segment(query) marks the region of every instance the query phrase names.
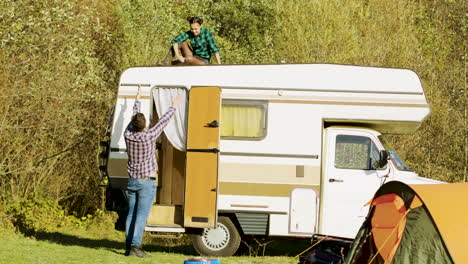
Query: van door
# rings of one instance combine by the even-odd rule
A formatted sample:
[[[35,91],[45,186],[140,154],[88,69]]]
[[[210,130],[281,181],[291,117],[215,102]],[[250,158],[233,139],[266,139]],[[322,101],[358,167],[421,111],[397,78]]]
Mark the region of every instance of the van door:
[[[192,87],[189,92],[189,106],[188,115],[187,138],[186,177],[184,211],[184,227],[211,228],[215,228],[217,220],[218,169],[219,151],[219,142],[220,132],[219,128],[220,112],[220,87]]]
[[[327,235],[350,238],[354,238],[357,232],[364,220],[368,212],[368,208],[367,204],[384,181],[385,170],[378,170],[373,168],[372,162],[379,159],[379,150],[374,140],[378,140],[372,134],[365,131],[358,131],[334,129],[328,129],[328,140],[327,144],[326,169],[323,179],[323,186],[321,226],[321,233]]]

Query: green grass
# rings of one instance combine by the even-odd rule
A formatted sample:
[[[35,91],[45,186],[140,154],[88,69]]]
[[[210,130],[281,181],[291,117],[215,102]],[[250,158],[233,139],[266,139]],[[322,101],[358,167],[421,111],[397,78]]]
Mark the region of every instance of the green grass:
[[[181,264],[188,258],[197,256],[189,243],[189,239],[175,240],[168,240],[156,239],[146,236],[144,250],[154,257],[147,259],[124,256],[123,232],[111,230],[87,230],[79,229],[69,230],[65,229],[52,232],[36,232],[33,236],[29,237],[7,230],[0,231],[0,236],[2,240],[0,244],[0,264],[13,263],[115,263],[123,264],[128,263],[138,263]],[[244,264],[275,263],[298,263],[298,260],[292,257],[308,247],[309,241],[304,240],[279,239],[267,244],[265,256],[255,257],[246,255],[224,258],[220,258],[222,264],[228,264],[239,263]],[[258,250],[258,254],[263,255],[262,250]],[[167,244],[162,247],[162,243]]]

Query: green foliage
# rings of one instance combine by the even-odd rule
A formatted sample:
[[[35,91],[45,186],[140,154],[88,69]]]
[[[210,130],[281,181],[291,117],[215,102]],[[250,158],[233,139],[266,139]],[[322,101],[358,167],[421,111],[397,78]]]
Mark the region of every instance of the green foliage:
[[[99,150],[99,140],[103,133],[106,113],[113,95],[109,88],[112,83],[107,77],[111,69],[107,69],[99,56],[100,44],[105,43],[108,33],[100,21],[97,6],[89,5],[80,6],[78,1],[17,1],[8,0],[0,2],[0,48],[2,52],[0,58],[0,126],[0,154],[0,196],[3,201],[17,202],[26,197],[49,197],[70,208],[83,206],[83,211],[97,206],[97,158]]]
[[[412,52],[417,45],[417,40],[411,33],[413,22],[412,14],[420,7],[416,4],[411,4],[406,0],[380,1],[347,1],[345,5],[340,1],[336,0],[326,1],[291,1],[279,0],[276,6],[277,20],[279,25],[279,32],[275,34],[276,52],[277,57],[285,58],[290,63],[308,62],[350,64],[373,66],[383,66],[402,67],[413,59],[418,55]]]
[[[465,44],[467,31],[466,8],[462,1],[433,1],[426,4],[415,16],[415,33],[419,44],[418,49],[419,59],[407,66],[418,72],[423,81],[423,85],[431,107],[431,114],[415,135],[400,137],[401,150],[411,167],[421,175],[450,182],[467,181],[467,143],[466,139],[467,123],[466,72],[465,68],[466,60]]]
[[[6,209],[6,213],[10,225],[14,226],[17,230],[26,235],[33,235],[38,232],[43,231],[53,232],[60,228],[88,230],[98,230],[101,232],[103,228],[107,229],[114,224],[116,216],[114,215],[104,213],[102,210],[98,210],[93,214],[89,214],[80,217],[75,214],[71,215],[67,214],[63,207],[59,205],[54,201],[41,199],[26,199],[21,202],[9,205]]]
[[[162,0],[155,1],[141,0],[116,0],[113,7],[115,18],[114,22],[116,25],[113,37],[113,43],[120,43],[115,47],[116,53],[116,67],[120,72],[129,67],[149,65],[153,65],[158,61],[165,57],[169,50],[172,38],[181,33],[189,29],[186,17],[191,16],[198,15],[203,17],[210,1],[184,1]]]
[[[170,41],[176,36],[190,29],[186,17],[197,16],[204,18],[204,26],[212,30],[216,37],[223,63],[231,64],[244,63],[263,63],[272,61],[272,37],[274,26],[274,12],[271,4],[267,0],[255,1],[242,0],[230,1],[223,0],[219,1],[199,0],[176,1],[170,0],[153,1],[139,0],[134,1],[126,0],[117,0],[114,6],[116,26],[113,37],[113,43],[120,43],[115,49],[117,53],[116,60],[116,66],[120,71],[132,66],[153,65],[158,61],[164,58],[170,49]]]
[[[10,215],[12,224],[23,234],[30,235],[38,231],[45,230],[51,230],[54,228],[65,225],[69,221],[61,207],[51,201],[41,200],[24,200],[19,203],[8,206],[7,213]]]
[[[236,64],[240,63],[249,64],[272,62],[272,53],[274,45],[272,41],[275,27],[274,12],[271,1],[263,0],[256,1],[242,0],[222,0],[214,2],[211,9],[213,21],[217,26],[213,28],[218,34],[219,42],[228,63]]]
[[[377,0],[361,1],[347,1],[345,5],[339,0],[321,1],[294,1],[278,0],[275,8],[279,32],[274,35],[275,57],[284,59],[289,63],[331,63],[406,68],[414,70],[421,78],[431,109],[431,114],[415,135],[392,137],[397,151],[416,172],[423,176],[451,182],[467,181],[467,148],[466,133],[467,129],[466,100],[465,44],[467,28],[466,9],[462,1],[427,1],[417,2],[406,0],[381,1]]]
[[[10,216],[4,210],[0,210],[0,232],[5,232],[5,231],[14,229],[14,227],[12,223],[11,224]]]

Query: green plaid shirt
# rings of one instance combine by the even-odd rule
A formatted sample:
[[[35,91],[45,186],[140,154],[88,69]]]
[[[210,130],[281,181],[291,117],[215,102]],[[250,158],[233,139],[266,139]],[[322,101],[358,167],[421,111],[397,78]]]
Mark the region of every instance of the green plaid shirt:
[[[200,33],[197,37],[190,31],[185,32],[179,35],[172,40],[171,45],[176,43],[180,45],[183,42],[188,39],[190,40],[190,44],[194,55],[204,58],[208,60],[210,59],[212,54],[219,53],[219,49],[216,44],[212,32],[208,29],[202,27]]]

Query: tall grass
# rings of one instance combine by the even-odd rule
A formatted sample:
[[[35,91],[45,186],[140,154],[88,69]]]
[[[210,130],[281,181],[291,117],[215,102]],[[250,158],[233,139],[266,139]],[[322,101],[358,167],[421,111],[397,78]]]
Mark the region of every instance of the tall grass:
[[[292,1],[278,0],[278,5],[276,6],[277,18],[280,30],[275,36],[277,56],[283,57],[289,62],[306,62],[354,64],[361,65],[403,67],[418,58],[417,47],[419,42],[414,34],[414,16],[421,7],[406,0],[383,1],[373,0],[369,1],[353,0],[344,2],[336,0],[326,1]]]

